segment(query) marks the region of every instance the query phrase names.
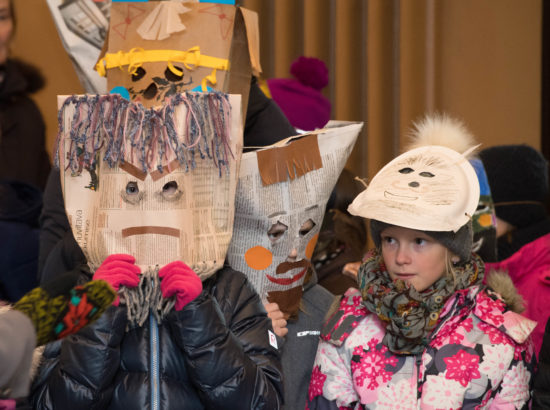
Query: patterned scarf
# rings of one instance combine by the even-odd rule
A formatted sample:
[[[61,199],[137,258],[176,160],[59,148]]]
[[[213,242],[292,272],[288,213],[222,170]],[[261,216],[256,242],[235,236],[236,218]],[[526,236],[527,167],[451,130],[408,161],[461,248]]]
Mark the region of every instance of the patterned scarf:
[[[358,280],[364,304],[368,310],[375,314],[387,325],[386,332],[382,342],[391,351],[396,354],[417,354],[423,351],[428,344],[429,336],[438,321],[440,312],[446,302],[455,292],[481,283],[484,272],[484,264],[480,257],[472,253],[472,258],[466,264],[454,267],[455,280],[446,274],[424,291],[419,292],[412,286],[401,280],[392,281],[378,252],[374,249],[359,270]]]

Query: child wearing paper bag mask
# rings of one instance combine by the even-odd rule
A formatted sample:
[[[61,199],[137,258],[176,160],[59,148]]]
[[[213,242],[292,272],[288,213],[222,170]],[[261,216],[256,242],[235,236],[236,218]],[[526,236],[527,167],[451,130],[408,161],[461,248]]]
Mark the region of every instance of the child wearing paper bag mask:
[[[291,139],[254,151],[243,154],[236,197],[235,224],[227,259],[231,267],[244,273],[262,297],[275,331],[280,338],[276,340],[281,351],[285,391],[285,410],[303,409],[306,400],[307,388],[321,325],[334,296],[317,283],[317,276],[310,261],[319,233],[328,199],[351,151],[363,124],[357,123],[339,123],[333,126],[299,138]]]
[[[466,157],[472,146],[472,138],[461,123],[444,116],[427,118],[416,126],[414,134],[423,143],[397,157],[378,172],[365,191],[358,195],[349,208],[350,213],[370,219],[371,233],[377,248],[371,251],[359,269],[358,289],[349,289],[323,328],[309,388],[307,405],[309,409],[366,408],[392,408],[398,403],[400,407],[429,409],[474,407],[495,408],[527,408],[529,404],[531,377],[536,360],[530,336],[535,324],[518,313],[509,278],[483,286],[484,265],[482,259],[472,252],[472,217],[479,201],[479,186],[476,173]],[[464,148],[460,152],[443,145],[459,138]]]
[[[31,404],[39,408],[144,408],[148,407],[167,408],[279,408],[282,401],[282,378],[278,351],[270,342],[271,322],[263,309],[260,299],[243,274],[223,265],[233,226],[233,205],[242,145],[242,132],[239,97],[220,93],[185,93],[177,96],[160,109],[149,109],[116,96],[71,96],[61,102],[59,156],[65,205],[73,234],[89,265],[80,267],[82,278],[103,279],[119,292],[117,300],[98,322],[69,340],[47,345],[41,367],[32,387]],[[160,112],[166,133],[161,132]]]

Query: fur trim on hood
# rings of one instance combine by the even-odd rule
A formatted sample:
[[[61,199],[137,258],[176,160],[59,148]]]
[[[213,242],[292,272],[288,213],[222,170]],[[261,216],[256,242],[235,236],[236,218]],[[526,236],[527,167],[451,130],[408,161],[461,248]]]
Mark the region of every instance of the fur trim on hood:
[[[488,276],[487,274],[486,282],[489,287],[501,296],[503,300],[506,304],[513,312],[521,314],[525,311],[525,302],[522,296],[518,292],[507,271],[492,271]]]

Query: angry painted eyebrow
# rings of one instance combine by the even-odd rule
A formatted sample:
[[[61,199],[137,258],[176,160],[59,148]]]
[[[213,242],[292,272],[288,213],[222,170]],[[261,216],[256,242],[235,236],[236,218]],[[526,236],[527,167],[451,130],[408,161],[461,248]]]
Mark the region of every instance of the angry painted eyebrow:
[[[147,173],[133,165],[127,162],[124,162],[117,167],[122,170],[142,181],[144,181],[147,175]],[[149,173],[153,181],[156,181],[164,176],[168,175],[174,171],[179,168],[179,163],[176,159],[166,166],[163,166],[163,170],[162,172],[155,170]]]

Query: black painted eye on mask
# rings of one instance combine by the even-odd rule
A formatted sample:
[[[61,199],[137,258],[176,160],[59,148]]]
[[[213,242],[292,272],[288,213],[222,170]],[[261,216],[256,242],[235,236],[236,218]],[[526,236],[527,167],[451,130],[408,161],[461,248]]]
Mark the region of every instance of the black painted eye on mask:
[[[146,70],[141,67],[138,67],[136,71],[132,76],[131,78],[133,82],[139,81],[141,79],[145,76],[146,72]]]
[[[180,75],[176,74],[167,67],[165,70],[164,75],[166,79],[172,82],[182,81],[183,77],[184,77],[182,68],[177,66],[174,66],[175,69],[180,71],[182,74]]]

